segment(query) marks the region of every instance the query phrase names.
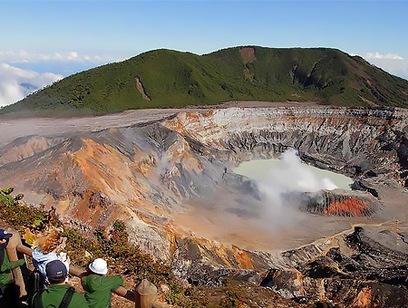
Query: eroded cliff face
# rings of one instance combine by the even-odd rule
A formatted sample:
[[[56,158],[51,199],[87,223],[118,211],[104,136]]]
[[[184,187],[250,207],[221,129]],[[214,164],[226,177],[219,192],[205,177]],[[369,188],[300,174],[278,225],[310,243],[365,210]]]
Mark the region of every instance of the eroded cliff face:
[[[355,109],[322,107],[306,108],[298,107],[209,109],[191,112],[180,112],[164,120],[94,131],[48,135],[35,135],[16,139],[0,150],[0,186],[14,186],[16,190],[25,194],[28,202],[54,207],[64,220],[86,231],[119,219],[126,222],[132,241],[159,259],[172,264],[176,274],[190,283],[200,285],[220,284],[226,276],[259,284],[266,277],[270,277],[273,286],[287,297],[340,301],[347,295],[338,298],[332,284],[343,279],[352,279],[351,286],[360,286],[348,302],[363,302],[370,293],[370,301],[376,296],[367,284],[358,284],[362,278],[379,282],[379,277],[366,274],[382,265],[377,263],[352,275],[343,269],[339,272],[340,260],[350,256],[356,245],[342,238],[353,233],[352,224],[377,224],[380,229],[383,223],[395,219],[395,213],[400,213],[398,227],[406,228],[407,213],[404,198],[391,206],[380,192],[391,186],[402,194],[407,181],[408,133],[408,112],[398,109]],[[300,157],[306,162],[353,177],[358,188],[364,190],[351,196],[343,192],[326,197],[330,202],[295,206],[283,210],[265,202],[265,197],[253,181],[233,173],[233,167],[243,160],[275,157],[290,148],[298,150]],[[392,266],[400,268],[402,274],[407,273],[406,264],[392,261]],[[405,234],[394,231],[401,239],[406,242]],[[318,286],[319,293],[311,291]],[[408,252],[403,247],[402,256]]]
[[[406,112],[403,110],[328,108],[321,107],[317,108],[282,107],[273,109],[263,108],[253,109],[233,108],[193,113],[179,113],[173,119],[163,122],[166,127],[193,138],[207,147],[216,149],[228,157],[230,161],[263,157],[269,158],[290,148],[297,149],[304,160],[313,163],[319,167],[334,170],[355,177],[378,177],[385,178],[390,176],[403,184],[406,179],[407,143],[406,139],[407,127]]]

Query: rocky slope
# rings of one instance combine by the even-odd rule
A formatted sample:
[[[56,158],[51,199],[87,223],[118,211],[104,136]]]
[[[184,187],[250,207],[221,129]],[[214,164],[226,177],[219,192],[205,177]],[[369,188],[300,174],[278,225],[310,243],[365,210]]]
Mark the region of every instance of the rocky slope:
[[[311,250],[311,246],[285,252],[281,255],[292,265],[291,270],[285,270],[272,268],[261,283],[261,285],[270,287],[285,296],[301,302],[324,301],[333,302],[342,307],[405,307],[408,300],[407,261],[408,254],[407,231],[393,230],[391,226],[384,225],[380,227],[356,227],[353,232],[347,235],[341,235],[326,241],[319,249],[324,249],[317,254]],[[303,258],[311,253],[315,254],[313,258]]]
[[[55,207],[64,220],[86,231],[120,218],[126,222],[132,241],[159,259],[172,264],[175,273],[190,283],[198,285],[218,285],[227,277],[272,286],[288,297],[309,300],[327,300],[358,305],[359,301],[389,303],[386,295],[397,287],[403,300],[407,297],[406,284],[402,277],[407,274],[406,224],[408,213],[403,199],[407,177],[407,141],[408,113],[401,109],[358,109],[300,106],[267,108],[232,108],[183,111],[158,121],[129,123],[95,131],[78,129],[59,133],[32,129],[30,133],[7,144],[0,151],[0,186],[14,186],[17,191],[25,193],[27,201],[49,207]],[[342,192],[326,194],[325,202],[278,210],[266,202],[264,192],[251,180],[233,173],[233,167],[243,160],[275,157],[291,148],[296,149],[303,161],[348,175],[356,180],[355,186],[363,191],[352,193]],[[388,196],[391,190],[403,197],[393,200]],[[368,225],[367,229],[354,229],[352,225]],[[385,265],[378,256],[384,256],[389,264]],[[339,291],[354,287],[353,292]]]

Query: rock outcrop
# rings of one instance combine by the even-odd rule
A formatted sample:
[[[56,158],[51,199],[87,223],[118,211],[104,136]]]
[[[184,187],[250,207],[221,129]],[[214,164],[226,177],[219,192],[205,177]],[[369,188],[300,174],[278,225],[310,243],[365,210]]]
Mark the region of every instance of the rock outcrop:
[[[367,192],[357,191],[351,191],[353,192],[337,189],[332,190],[321,190],[315,193],[305,193],[302,199],[301,197],[302,202],[300,208],[312,213],[317,213],[325,215],[354,216],[360,217],[365,216],[371,216],[381,208],[381,204],[379,200]]]
[[[356,227],[351,234],[337,237],[338,245],[317,253],[315,257],[305,261],[293,258],[293,255],[309,255],[310,247],[301,248],[284,254],[289,263],[294,261],[292,270],[271,269],[262,281],[261,285],[272,288],[287,297],[292,298],[300,302],[333,302],[341,307],[405,307],[408,300],[408,268],[407,264],[408,252],[408,244],[406,240],[406,234],[393,232],[386,225],[380,228],[366,227],[368,228]]]

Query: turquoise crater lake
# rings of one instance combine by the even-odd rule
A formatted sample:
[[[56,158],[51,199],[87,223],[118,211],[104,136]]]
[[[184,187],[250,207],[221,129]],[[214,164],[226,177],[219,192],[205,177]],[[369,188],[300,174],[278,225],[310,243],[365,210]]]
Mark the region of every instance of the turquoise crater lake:
[[[308,192],[317,191],[321,189],[326,189],[331,190],[337,188],[351,190],[350,186],[353,182],[352,179],[344,175],[314,167],[302,162],[295,150],[289,150],[282,154],[282,157],[276,159],[254,160],[243,162],[232,171],[235,173],[249,177],[259,183],[267,184],[274,187],[278,187],[282,190],[294,190]]]

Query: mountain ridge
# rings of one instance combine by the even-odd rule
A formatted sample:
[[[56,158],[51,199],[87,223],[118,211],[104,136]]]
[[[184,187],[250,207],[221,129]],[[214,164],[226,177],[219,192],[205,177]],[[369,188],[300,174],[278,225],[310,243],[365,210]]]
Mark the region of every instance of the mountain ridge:
[[[359,56],[352,56],[337,49],[325,48],[274,48],[254,46],[239,46],[219,50],[203,55],[166,49],[159,49],[146,52],[121,62],[107,64],[74,74],[28,96],[15,104],[0,109],[0,114],[25,111],[54,116],[64,113],[80,114],[105,114],[134,109],[157,108],[172,108],[205,105],[213,105],[233,101],[293,101],[306,102],[315,101],[321,104],[356,107],[365,106],[408,107],[408,81],[390,74],[370,64]]]

